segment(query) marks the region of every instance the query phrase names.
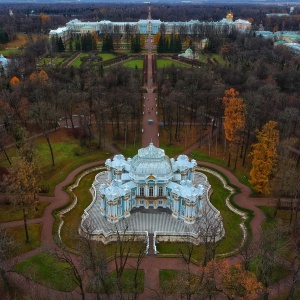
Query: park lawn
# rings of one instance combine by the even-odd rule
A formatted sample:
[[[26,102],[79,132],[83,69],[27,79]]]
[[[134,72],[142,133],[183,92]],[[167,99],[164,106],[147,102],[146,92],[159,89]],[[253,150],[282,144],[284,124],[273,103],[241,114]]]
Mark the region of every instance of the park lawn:
[[[218,54],[212,54],[210,55],[212,59],[214,59],[220,64],[224,66],[226,63],[226,61]]]
[[[159,279],[160,291],[166,294],[173,294],[180,293],[183,291],[179,289],[184,287],[178,285],[178,281],[181,283],[187,275],[184,270],[172,270],[162,269],[160,270],[159,271]],[[189,288],[191,289],[192,293],[196,293],[197,289],[197,282],[199,281],[199,277],[196,275],[191,275],[193,276]]]
[[[226,205],[226,200],[225,202],[226,197],[230,194],[228,190],[224,189],[222,182],[218,178],[211,174],[202,172],[207,176],[208,180],[212,187],[213,192],[210,199],[214,207],[219,210],[223,219],[223,224],[225,231],[225,237],[220,243],[217,249],[217,254],[223,254],[232,251],[237,248],[238,248],[241,243],[243,236],[242,231],[240,227],[240,223],[242,222],[242,218],[238,215],[231,211]]]
[[[199,61],[204,62],[202,63],[207,63],[206,57],[202,54],[199,54]]]
[[[139,142],[134,145],[135,144],[127,144],[126,148],[125,149],[124,144],[115,144],[115,146],[125,157],[129,157],[133,158],[138,152],[138,151],[141,147],[141,142]]]
[[[126,293],[133,293],[134,291],[134,280],[135,270],[133,269],[124,269],[122,279],[121,281],[123,290]],[[144,270],[138,270],[137,280],[138,283],[137,288],[137,293],[143,293],[144,289]],[[116,272],[114,271],[110,274],[113,281],[114,280],[116,279]]]
[[[15,208],[14,208],[12,204],[8,205],[0,205],[0,223],[3,222],[10,222],[14,221],[23,220],[23,214],[22,210]],[[27,216],[27,219],[33,219],[42,217],[45,209],[50,203],[45,201],[43,201],[39,203],[38,207],[38,211],[33,210],[32,212],[31,210]]]
[[[136,69],[143,69],[143,60],[141,59],[132,59],[134,60],[130,60],[123,63],[123,66],[126,67]]]
[[[61,261],[54,256],[45,252],[42,252],[30,258],[19,263],[15,267],[16,271],[20,273],[27,278],[29,278],[34,281],[49,288],[65,292],[70,292],[74,290],[77,286],[73,272],[70,266],[66,263]]]
[[[25,253],[41,246],[41,240],[42,224],[38,223],[39,224],[28,224],[29,242],[26,242],[26,238],[24,226],[13,227],[5,229],[13,239],[16,242],[17,246],[15,250],[11,253],[10,253],[12,258],[13,257],[20,255],[21,253]]]
[[[76,67],[80,67],[82,63],[81,58],[86,57],[90,54],[86,53],[82,53],[72,62],[71,66]]]
[[[95,177],[100,171],[94,171],[84,176],[80,182],[79,186],[75,189],[73,191],[77,197],[78,201],[76,206],[69,212],[64,215],[64,225],[61,230],[61,237],[63,242],[69,247],[74,249],[80,242],[80,238],[78,234],[78,227],[81,222],[81,218],[84,211],[89,205],[92,201],[92,196],[89,190],[93,182]]]
[[[1,53],[4,57],[8,58],[12,55],[21,53],[22,52],[18,49],[16,48],[12,49],[8,49],[0,50],[0,55]]]
[[[111,59],[116,58],[116,55],[115,55],[111,53],[101,53],[96,56],[103,58],[101,59],[104,61],[106,61]]]
[[[160,68],[164,68],[168,67],[173,66],[177,67],[190,68],[190,66],[186,64],[183,64],[179,62],[167,59],[157,59],[156,61],[156,65],[158,69]]]
[[[88,148],[80,146],[80,141],[74,138],[68,134],[67,130],[59,130],[50,134],[50,140],[54,154],[55,165],[53,169],[50,151],[46,140],[42,135],[34,140],[37,150],[37,164],[40,170],[40,185],[43,189],[43,192],[48,195],[53,195],[54,189],[57,184],[63,181],[70,172],[84,164],[96,161],[108,159],[107,158],[112,154],[105,149],[100,150],[94,147]],[[1,164],[8,169],[9,166],[4,154],[3,151],[0,155]],[[9,157],[12,158],[17,155],[15,147],[11,147],[7,151]]]
[[[212,146],[211,148],[211,155],[208,155],[207,149],[198,149],[200,148],[193,150],[190,154],[190,156],[196,160],[199,161],[199,165],[201,165],[201,161],[212,163],[227,169],[235,175],[239,181],[241,183],[251,188],[251,184],[249,182],[249,171],[250,165],[246,163],[245,167],[241,166],[238,162],[237,167],[238,168],[234,171],[232,167],[233,167],[233,163],[231,167],[227,167],[227,161],[224,160],[220,158],[222,150],[220,146],[218,152],[217,156],[215,155],[215,151],[214,151]]]
[[[164,149],[167,156],[169,156],[171,158],[176,156],[182,153],[185,149],[185,147],[179,144],[180,145],[172,144],[164,143],[160,143],[160,148]]]

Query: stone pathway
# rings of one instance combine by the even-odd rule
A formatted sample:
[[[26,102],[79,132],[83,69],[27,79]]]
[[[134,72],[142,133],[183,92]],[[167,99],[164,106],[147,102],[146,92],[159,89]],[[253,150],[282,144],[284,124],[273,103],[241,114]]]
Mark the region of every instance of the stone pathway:
[[[153,85],[153,77],[152,62],[153,58],[152,51],[153,43],[150,34],[147,39],[146,46],[148,50],[147,59],[148,69],[147,76],[147,83],[144,87],[148,92],[143,94],[144,100],[144,104],[142,126],[142,147],[147,147],[151,141],[156,147],[159,147],[159,127],[157,103],[156,98],[157,100],[157,93],[152,92],[157,87]]]

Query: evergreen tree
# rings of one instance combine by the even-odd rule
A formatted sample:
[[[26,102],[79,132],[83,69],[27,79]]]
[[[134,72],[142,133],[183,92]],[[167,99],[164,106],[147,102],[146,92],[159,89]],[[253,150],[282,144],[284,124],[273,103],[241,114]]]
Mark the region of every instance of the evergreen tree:
[[[181,40],[179,35],[176,35],[175,40],[175,52],[180,53],[178,52],[182,52],[182,45]]]
[[[60,52],[64,52],[65,50],[65,48],[61,37],[59,37],[59,39],[57,41],[57,51]]]
[[[111,36],[109,35],[105,35],[103,39],[102,51],[113,51],[114,49],[113,40]]]
[[[0,44],[8,43],[10,41],[9,37],[7,33],[1,29],[0,30]]]
[[[162,35],[160,35],[157,45],[157,52],[159,53],[163,53],[164,51],[164,36]]]

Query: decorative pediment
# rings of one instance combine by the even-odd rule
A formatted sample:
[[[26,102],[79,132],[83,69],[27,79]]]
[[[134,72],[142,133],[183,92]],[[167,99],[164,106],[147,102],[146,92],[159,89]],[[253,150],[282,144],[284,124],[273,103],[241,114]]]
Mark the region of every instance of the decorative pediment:
[[[146,178],[147,182],[149,180],[155,180],[156,178],[151,172],[150,175]]]

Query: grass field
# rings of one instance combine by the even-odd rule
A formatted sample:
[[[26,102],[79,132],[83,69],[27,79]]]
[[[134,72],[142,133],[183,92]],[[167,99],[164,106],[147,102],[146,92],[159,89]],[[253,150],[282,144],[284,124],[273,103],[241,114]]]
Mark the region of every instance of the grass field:
[[[157,59],[156,62],[157,68],[164,68],[172,66],[172,65],[176,67],[190,68],[191,67],[186,64],[183,64],[176,61],[174,61],[167,59]]]
[[[50,288],[61,291],[68,292],[73,291],[76,287],[75,278],[72,271],[70,267],[67,263],[61,261],[54,256],[48,253],[42,252],[26,260],[19,263],[15,266],[16,271],[20,273],[24,276],[38,283]]]
[[[70,172],[78,167],[87,163],[99,160],[103,160],[107,158],[111,155],[110,152],[105,149],[101,150],[101,151],[94,147],[88,148],[80,145],[80,141],[70,136],[67,130],[60,130],[50,134],[50,139],[54,153],[55,165],[53,169],[52,166],[50,151],[45,138],[41,136],[33,140],[37,150],[37,163],[41,174],[40,185],[47,188],[49,190],[48,195],[52,195],[56,185],[65,179]],[[8,168],[9,166],[7,161],[3,152],[0,152],[0,161],[3,166]],[[10,158],[16,157],[16,150],[14,146],[6,150]]]
[[[26,242],[26,238],[24,226],[13,227],[11,228],[5,229],[13,239],[16,242],[17,246],[15,250],[11,253],[10,253],[12,258],[22,253],[25,253],[38,247],[40,247],[41,243],[42,224],[29,224],[28,227],[29,238],[29,242]]]
[[[71,66],[76,67],[80,67],[80,66],[82,63],[81,58],[89,56],[88,55],[88,53],[82,53],[72,62]]]
[[[96,56],[101,57],[103,61],[106,61],[112,59],[116,57],[114,54],[110,53],[101,53]]]
[[[216,54],[211,54],[211,56],[210,54],[211,58],[216,60],[219,64],[224,65],[226,64],[226,62],[220,55]]]
[[[20,50],[18,49],[3,49],[5,50],[0,50],[0,55],[1,53],[4,57],[9,58],[11,57],[9,56],[20,53]]]
[[[134,60],[130,60],[123,63],[124,68],[125,67],[132,68],[143,69],[143,60],[139,59],[132,59]]]
[[[11,204],[7,205],[0,205],[0,222],[9,222],[14,221],[21,220],[23,219],[23,215],[22,210],[16,208]],[[43,216],[45,208],[49,205],[49,202],[40,202],[38,207],[38,211],[30,211],[26,218],[30,219],[39,218]]]

